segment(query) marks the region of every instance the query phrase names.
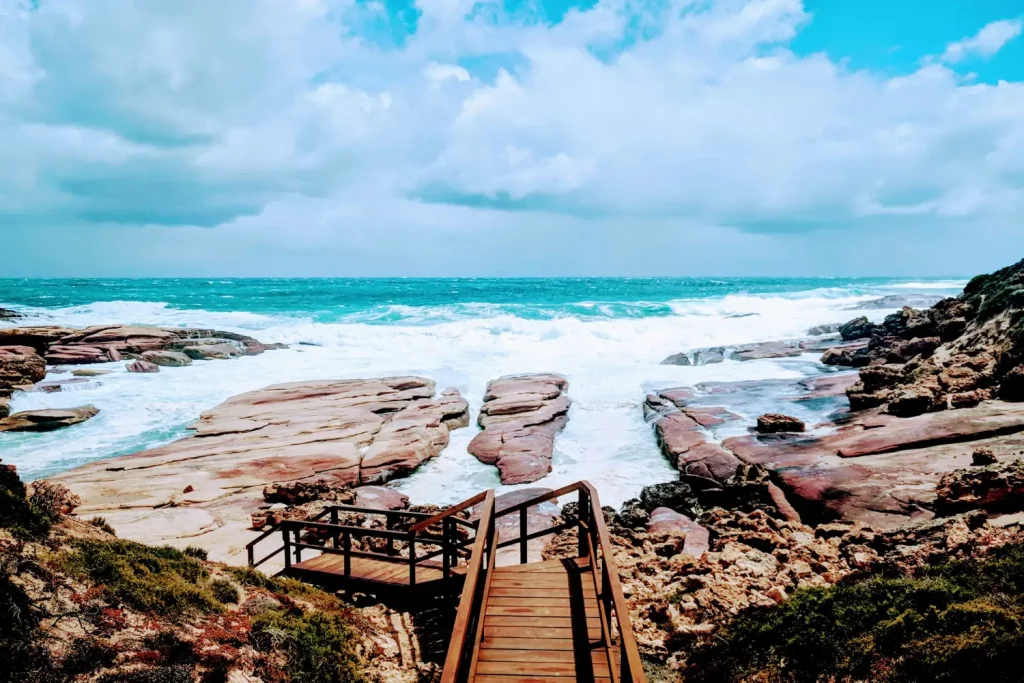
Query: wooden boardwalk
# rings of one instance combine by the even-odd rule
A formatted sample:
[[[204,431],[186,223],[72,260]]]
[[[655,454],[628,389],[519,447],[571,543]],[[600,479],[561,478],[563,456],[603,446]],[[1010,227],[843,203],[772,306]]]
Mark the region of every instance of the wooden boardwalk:
[[[256,566],[283,552],[286,574],[312,583],[410,599],[425,596],[459,596],[441,683],[646,683],[596,489],[586,482],[579,482],[497,512],[493,490],[485,492],[436,515],[373,510],[339,506],[325,510],[317,520],[287,520],[249,544],[250,565]],[[574,493],[579,494],[578,518],[545,530],[529,533],[527,512],[532,507]],[[527,563],[529,541],[575,528],[578,548],[576,558]],[[341,512],[385,516],[387,529],[337,524]],[[497,537],[497,519],[518,514],[519,537],[503,542]],[[254,545],[279,533],[283,545],[258,561],[254,558]],[[520,565],[496,566],[500,549],[518,545]],[[358,540],[368,537],[387,544],[386,552],[356,550]],[[303,561],[302,551],[316,554]],[[319,521],[330,513],[331,522]],[[464,518],[471,510],[473,521]]]

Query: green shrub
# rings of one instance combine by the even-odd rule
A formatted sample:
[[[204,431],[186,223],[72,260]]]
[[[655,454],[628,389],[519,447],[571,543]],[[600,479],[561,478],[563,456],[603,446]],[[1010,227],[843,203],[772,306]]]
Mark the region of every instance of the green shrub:
[[[46,512],[28,500],[26,487],[14,470],[0,463],[0,528],[5,528],[19,538],[38,538],[48,534],[53,520]]]
[[[89,520],[88,521],[91,525],[111,535],[116,536],[116,532],[109,524],[105,518],[100,515]]]
[[[88,578],[95,586],[103,585],[111,596],[137,610],[169,616],[177,616],[189,613],[208,613],[219,611],[221,607],[206,584],[207,573],[200,563],[173,547],[152,547],[128,541],[99,541],[83,540],[75,543],[75,548],[61,559],[62,568],[69,573]]]
[[[697,650],[690,658],[686,683],[721,681],[784,681],[798,683],[822,681],[933,682],[976,680],[992,683],[1020,681],[1019,664],[1024,654],[1024,545],[1009,546],[981,561],[954,561],[929,568],[913,579],[871,578],[836,587],[800,590],[789,600],[776,607],[750,610],[736,618],[715,642]]]
[[[117,649],[108,643],[98,638],[86,636],[74,640],[61,661],[61,670],[67,676],[73,676],[90,673],[113,664],[117,657]]]
[[[206,561],[208,558],[208,552],[206,549],[196,546],[189,546],[184,549],[184,554],[195,559]]]
[[[210,587],[215,598],[220,602],[226,604],[237,604],[239,597],[239,592],[237,586],[227,579],[216,579],[211,582]]]
[[[39,643],[41,639],[38,628],[39,616],[27,594],[18,586],[12,582],[7,574],[0,574],[0,663],[0,683],[21,683],[51,680],[51,666],[49,654]]]
[[[337,614],[318,612],[301,616],[276,612],[269,612],[255,616],[249,638],[256,649],[263,652],[284,651],[286,655],[285,672],[293,683],[360,683],[365,680],[356,654],[354,637],[349,625]]]

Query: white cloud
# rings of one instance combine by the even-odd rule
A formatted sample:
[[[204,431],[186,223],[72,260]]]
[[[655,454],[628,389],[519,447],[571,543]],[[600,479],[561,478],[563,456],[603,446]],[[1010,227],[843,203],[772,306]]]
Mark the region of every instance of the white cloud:
[[[788,43],[810,19],[799,0],[672,0],[603,0],[587,11],[571,10],[560,23],[484,19],[467,0],[421,0],[419,29],[400,45],[381,47],[367,29],[386,19],[380,7],[343,0],[184,0],[174,3],[128,3],[111,0],[46,0],[30,12],[17,0],[0,0],[0,224],[90,226],[217,226],[215,234],[267,238],[266,261],[276,260],[275,229],[296,245],[364,245],[367,250],[394,248],[379,241],[384,228],[423,238],[456,230],[461,247],[488,250],[515,237],[523,219],[578,234],[589,222],[609,236],[617,224],[625,240],[638,225],[705,237],[708,231],[736,240],[723,224],[769,235],[777,226],[861,225],[884,219],[896,226],[931,220],[1017,229],[1024,209],[1024,83],[970,84],[942,63],[929,63],[902,77],[849,69],[823,55],[795,55]],[[994,23],[947,54],[990,54],[1012,37]]]
[[[974,36],[949,44],[942,56],[942,60],[949,63],[957,63],[968,57],[980,57],[987,58],[992,56],[1000,50],[1009,42],[1019,36],[1024,28],[1024,21],[1017,19],[994,21],[985,26]]]

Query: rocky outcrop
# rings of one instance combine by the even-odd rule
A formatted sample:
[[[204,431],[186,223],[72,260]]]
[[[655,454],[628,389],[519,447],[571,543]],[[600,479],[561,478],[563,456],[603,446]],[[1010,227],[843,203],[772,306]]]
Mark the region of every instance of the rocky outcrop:
[[[29,386],[44,379],[46,374],[45,360],[30,346],[0,346],[0,397],[10,397],[12,391],[18,388]]]
[[[861,410],[878,407],[892,415],[910,417],[930,412],[971,407],[990,398],[1024,401],[1024,261],[996,272],[971,279],[961,296],[942,300],[926,311],[907,307],[889,316],[879,325],[866,327],[862,318],[847,324],[871,334],[867,350],[844,355],[830,354],[823,361],[863,367],[860,382],[848,390],[852,409]]]
[[[12,320],[19,319],[23,317],[23,315],[14,310],[0,307],[0,320]]]
[[[743,461],[770,468],[788,498],[806,518],[821,520],[840,518],[865,522],[881,528],[891,528],[910,520],[931,519],[937,512],[935,488],[942,477],[952,471],[971,467],[973,450],[985,447],[1001,460],[1024,449],[1024,405],[988,401],[973,408],[922,415],[903,419],[872,409],[844,421],[820,438],[801,435],[770,435],[727,438],[722,445]]]
[[[71,365],[109,362],[130,358],[138,358],[150,351],[182,351],[191,358],[216,359],[258,354],[281,346],[264,344],[248,336],[222,331],[204,329],[168,328],[120,325],[107,325],[79,329],[56,327],[34,327],[12,328],[0,330],[0,345],[13,345],[30,346],[45,357],[48,365]]]
[[[757,420],[756,431],[763,434],[767,434],[785,432],[801,432],[805,431],[805,425],[802,420],[787,415],[775,413],[770,413],[759,416]]]
[[[95,416],[99,411],[96,407],[89,405],[66,409],[43,409],[18,412],[0,420],[0,432],[48,432],[81,423]]]
[[[1024,460],[1017,459],[1006,463],[995,463],[983,466],[957,470],[942,477],[936,488],[936,508],[945,513],[953,513],[980,508],[986,510],[1004,512],[1018,512],[1024,509]]]
[[[855,575],[884,572],[891,576],[911,575],[915,569],[952,558],[974,558],[1021,540],[1024,534],[1019,527],[998,528],[985,523],[984,516],[967,514],[925,524],[884,531],[858,523],[823,524],[816,528],[771,516],[761,511],[746,513],[716,509],[703,514],[697,522],[710,531],[709,549],[698,558],[686,550],[686,538],[671,528],[649,532],[612,527],[612,542],[638,645],[645,659],[662,667],[664,681],[673,679],[697,644],[717,638],[721,629],[729,625],[734,616],[750,608],[769,608],[786,600],[800,588],[833,586]]]
[[[567,394],[568,382],[564,377],[554,374],[527,374],[500,378],[489,382],[477,422],[482,429],[469,444],[468,451],[482,462],[498,466],[502,484],[519,484],[537,481],[550,473],[555,437],[566,425],[571,401]]]
[[[251,514],[264,504],[263,489],[273,483],[325,481],[343,486],[379,483],[404,475],[440,453],[447,444],[450,430],[468,424],[468,405],[454,390],[437,395],[433,381],[417,377],[393,377],[381,379],[301,382],[278,385],[234,397],[203,414],[192,427],[194,434],[164,446],[132,455],[94,462],[56,477],[83,498],[82,513],[103,514],[121,537],[147,542],[187,544],[188,538],[203,537],[211,548],[230,561],[240,561]]]
[[[709,531],[685,515],[668,508],[656,508],[651,513],[647,528],[648,533],[666,535],[678,535],[684,537],[684,543],[681,553],[697,559],[701,558],[709,548]]]

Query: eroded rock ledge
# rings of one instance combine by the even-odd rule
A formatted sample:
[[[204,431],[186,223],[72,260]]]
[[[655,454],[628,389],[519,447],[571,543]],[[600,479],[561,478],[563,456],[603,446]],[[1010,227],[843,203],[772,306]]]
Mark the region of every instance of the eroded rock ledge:
[[[418,377],[393,377],[380,379],[301,382],[277,385],[234,397],[202,415],[192,427],[195,434],[164,446],[127,456],[94,462],[56,477],[84,500],[79,513],[103,514],[122,537],[149,543],[166,543],[203,536],[203,544],[230,561],[242,553],[251,514],[263,504],[263,487],[280,482],[324,480],[347,486],[384,482],[410,473],[423,462],[438,455],[449,442],[449,430],[468,425],[468,403],[453,389],[436,396],[433,381]]]
[[[555,437],[566,425],[571,401],[567,394],[568,380],[558,374],[530,374],[499,378],[489,382],[477,423],[484,429],[470,443],[468,451],[481,461],[498,467],[503,484],[519,484],[537,481],[550,473]]]

